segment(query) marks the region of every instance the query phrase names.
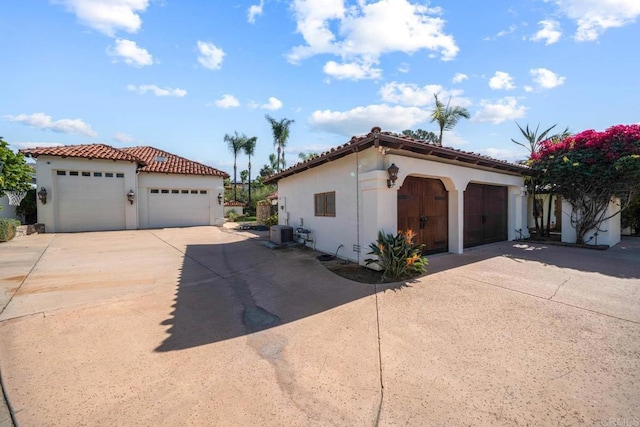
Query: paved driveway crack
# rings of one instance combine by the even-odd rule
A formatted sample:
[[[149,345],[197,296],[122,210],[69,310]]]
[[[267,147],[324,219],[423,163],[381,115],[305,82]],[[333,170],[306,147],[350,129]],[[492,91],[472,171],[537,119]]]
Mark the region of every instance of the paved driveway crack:
[[[379,367],[380,393],[380,400],[376,417],[375,424],[376,427],[379,425],[382,408],[384,400],[384,392],[383,369],[382,362],[381,345],[380,322],[379,310],[378,293],[378,284],[374,285],[376,313],[377,337],[378,345]]]
[[[570,278],[565,279],[562,283],[558,285],[555,291],[552,296],[548,298],[548,300],[552,300],[556,295],[561,287],[567,283],[570,279]]]

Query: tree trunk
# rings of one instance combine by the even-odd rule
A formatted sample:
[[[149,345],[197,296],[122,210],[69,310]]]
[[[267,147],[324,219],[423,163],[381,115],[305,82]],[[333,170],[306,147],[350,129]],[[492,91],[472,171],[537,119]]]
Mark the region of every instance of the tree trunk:
[[[276,172],[278,172],[280,171],[281,153],[281,149],[280,145],[278,145],[277,150],[277,157]]]
[[[248,182],[249,180],[248,187],[248,206],[250,209],[251,203],[251,163],[250,158],[249,156],[248,169]]]
[[[237,184],[236,186],[237,180],[237,175],[236,170],[237,172],[237,167],[235,159],[234,160],[234,180],[233,184],[234,188],[234,200],[237,201]]]
[[[546,236],[550,236],[551,213],[553,205],[552,206],[553,193],[550,192],[549,195],[548,205],[547,218],[547,225]]]

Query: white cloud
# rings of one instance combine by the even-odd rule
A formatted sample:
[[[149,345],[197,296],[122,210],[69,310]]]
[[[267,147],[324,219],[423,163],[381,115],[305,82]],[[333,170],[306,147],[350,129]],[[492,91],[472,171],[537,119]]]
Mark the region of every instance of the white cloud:
[[[430,111],[415,107],[390,106],[383,104],[352,108],[347,111],[318,110],[313,112],[309,119],[309,123],[312,128],[350,137],[368,132],[373,126],[379,126],[385,131],[400,131],[404,129],[412,128],[417,124],[429,120]]]
[[[555,73],[547,69],[543,68],[536,69],[531,69],[530,72],[535,83],[537,83],[541,88],[545,89],[549,89],[554,88],[563,84],[566,78]]]
[[[78,19],[82,24],[97,30],[111,37],[113,37],[117,31],[122,30],[131,33],[135,33],[140,29],[142,22],[139,13],[144,12],[147,8],[149,4],[149,0],[53,0],[54,3],[62,4],[70,12],[75,14]]]
[[[27,149],[45,147],[54,147],[63,146],[63,143],[51,142],[12,142],[10,145],[17,150],[22,149]]]
[[[197,41],[197,47],[199,52],[198,61],[202,66],[208,69],[215,70],[220,69],[222,64],[225,53],[222,49],[217,47],[212,43]]]
[[[578,27],[573,37],[578,41],[594,41],[609,28],[621,27],[633,23],[640,14],[640,1],[636,0],[554,0],[561,11],[569,18],[575,21]]]
[[[511,90],[515,89],[515,85],[513,83],[513,79],[508,73],[500,71],[496,71],[493,77],[490,78],[489,83],[489,87],[496,90],[498,89]]]
[[[247,13],[248,13],[248,22],[252,24],[255,23],[255,20],[257,16],[262,15],[263,11],[264,4],[264,0],[260,0],[259,4],[250,6]]]
[[[153,93],[156,96],[163,97],[165,96],[182,97],[186,95],[187,91],[182,89],[176,88],[163,88],[156,85],[141,85],[137,86],[133,85],[128,85],[127,88],[130,91],[136,92],[140,94],[145,94],[149,92]]]
[[[239,100],[232,95],[230,94],[224,94],[221,98],[213,102],[218,107],[227,109],[240,106],[240,104]]]
[[[512,149],[496,148],[490,147],[483,149],[477,150],[478,153],[491,157],[495,159],[507,161],[514,162],[528,158],[528,154],[526,151],[517,149]]]
[[[510,34],[514,33],[517,28],[518,27],[514,25],[510,25],[508,29],[499,31],[498,33],[493,36],[485,37],[484,40],[487,41],[495,40],[495,39],[503,37]]]
[[[119,57],[127,64],[139,67],[148,66],[153,64],[153,59],[151,54],[145,49],[137,46],[136,42],[124,39],[117,39],[115,49],[108,48],[108,54],[116,58],[116,61]]]
[[[328,61],[323,68],[323,71],[328,75],[336,79],[341,80],[348,79],[352,80],[369,79],[380,79],[382,70],[378,68],[372,68],[372,64],[360,63],[355,62],[338,64],[334,61]]]
[[[113,139],[118,142],[124,144],[128,144],[133,143],[135,139],[130,135],[129,135],[125,133],[119,132],[115,134]]]
[[[527,109],[525,106],[519,105],[517,100],[515,97],[507,96],[493,103],[483,99],[480,104],[481,108],[471,120],[475,122],[486,122],[495,124],[499,124],[508,120],[513,120],[524,117]]]
[[[297,32],[303,36],[306,44],[294,47],[288,55],[289,61],[294,63],[318,54],[333,54],[342,58],[342,62],[377,65],[381,55],[393,52],[413,53],[423,49],[438,52],[443,60],[450,60],[456,57],[459,50],[453,37],[443,32],[445,21],[438,16],[442,11],[438,8],[431,8],[418,4],[412,4],[407,0],[382,0],[372,3],[360,1],[346,9],[343,0],[294,0],[293,8],[297,24]],[[371,78],[365,73],[363,78]]]
[[[443,102],[450,102],[451,105],[465,107],[471,105],[471,101],[466,98],[461,97],[463,91],[458,89],[448,90],[439,85],[426,85],[421,87],[417,85],[408,83],[399,83],[394,81],[383,85],[380,90],[380,95],[383,101],[391,103],[400,104],[408,106],[424,106],[434,104],[434,96],[436,93]]]
[[[530,38],[530,40],[535,41],[545,41],[545,44],[548,45],[555,43],[559,40],[562,34],[560,30],[560,25],[558,21],[552,20],[543,20],[538,22],[542,27],[535,35]]]
[[[466,74],[462,73],[456,73],[452,79],[452,83],[460,83],[463,81],[468,79],[468,77]]]
[[[41,113],[35,113],[30,115],[22,114],[15,116],[9,115],[5,116],[9,121],[16,122],[33,127],[60,133],[79,133],[93,138],[97,136],[97,133],[87,124],[80,119],[62,119],[53,121],[51,116]]]
[[[261,105],[260,108],[261,108],[273,111],[277,110],[281,108],[282,108],[283,104],[278,98],[274,97],[270,97],[268,101],[268,103]]]
[[[410,64],[405,62],[404,62],[400,64],[397,69],[400,73],[408,73],[410,70]]]

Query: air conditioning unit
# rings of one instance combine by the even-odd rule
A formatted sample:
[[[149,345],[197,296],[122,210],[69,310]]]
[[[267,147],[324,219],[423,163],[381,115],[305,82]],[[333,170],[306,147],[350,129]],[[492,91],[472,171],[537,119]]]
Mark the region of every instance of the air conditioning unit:
[[[280,244],[294,241],[293,240],[293,227],[284,225],[275,225],[270,227],[270,240],[276,244]]]

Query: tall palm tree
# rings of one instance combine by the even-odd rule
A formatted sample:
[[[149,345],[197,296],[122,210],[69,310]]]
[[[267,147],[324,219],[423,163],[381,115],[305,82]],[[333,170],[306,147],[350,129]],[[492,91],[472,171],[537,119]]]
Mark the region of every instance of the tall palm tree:
[[[567,128],[562,132],[551,135],[548,134],[558,125],[555,124],[540,133],[539,128],[540,124],[534,129],[527,124],[524,129],[516,122],[519,129],[526,142],[524,143],[511,139],[514,143],[521,146],[529,151],[529,161],[540,151],[543,142],[550,139],[559,140],[569,135],[569,129]],[[534,217],[536,232],[540,235],[540,230],[544,231],[544,217],[540,211],[542,207],[542,203],[537,201],[537,190],[543,183],[540,177],[529,177],[528,182],[533,200]],[[551,193],[549,196],[549,203],[547,223],[547,233],[549,232],[550,226],[549,222],[551,209]],[[538,213],[540,213],[540,224],[538,220]]]
[[[271,126],[274,139],[274,144],[277,148],[277,157],[276,172],[280,172],[280,167],[285,165],[284,154],[284,149],[286,146],[287,141],[289,137],[289,126],[296,121],[284,118],[279,121],[266,114],[265,117]]]
[[[309,160],[318,156],[318,153],[313,152],[303,153],[305,152],[301,152],[298,154],[298,158],[303,161]]]
[[[234,158],[234,183],[233,181],[234,189],[234,200],[237,201],[237,185],[236,187],[237,179],[237,157],[238,153],[242,150],[245,143],[247,139],[244,134],[240,135],[235,130],[233,135],[225,134],[224,140],[227,144],[229,149],[233,154]]]
[[[459,106],[451,107],[450,104],[450,99],[446,106],[438,99],[437,94],[434,94],[435,100],[435,107],[431,114],[431,122],[437,122],[440,128],[439,137],[435,145],[442,146],[443,131],[448,130],[452,130],[461,118],[469,119],[470,115],[467,109]]]
[[[251,157],[255,154],[255,150],[257,141],[257,137],[251,137],[246,140],[243,147],[244,152],[248,157],[248,181],[249,185],[248,190],[249,191],[248,198],[248,206],[252,205],[251,204]]]

